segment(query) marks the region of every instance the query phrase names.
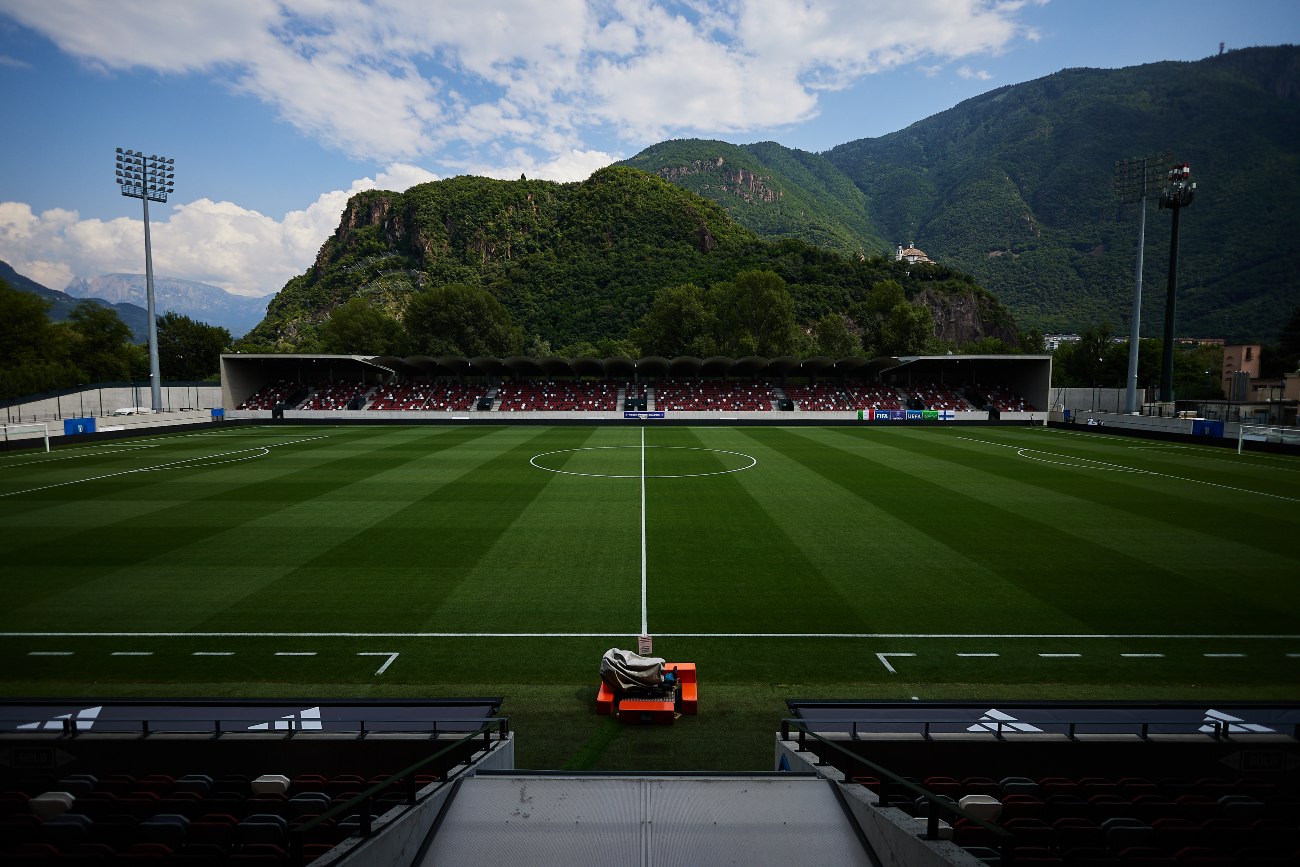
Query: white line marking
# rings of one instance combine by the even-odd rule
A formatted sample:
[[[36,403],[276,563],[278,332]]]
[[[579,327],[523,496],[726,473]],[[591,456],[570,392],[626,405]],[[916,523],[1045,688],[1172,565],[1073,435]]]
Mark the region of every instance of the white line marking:
[[[1242,658],[1248,655],[1244,653],[1204,653],[1203,656],[1209,658]]]
[[[1038,656],[1045,658],[1077,658],[1083,655],[1080,653],[1039,653]]]
[[[966,658],[987,657],[999,657],[999,653],[959,653],[955,656]]]
[[[216,657],[226,657],[236,655],[232,652],[207,652],[199,651],[192,654],[193,656]]]
[[[1128,658],[1162,658],[1166,655],[1162,653],[1120,653],[1121,657]]]
[[[640,435],[641,440],[640,459],[640,520],[641,556],[641,635],[648,635],[647,578],[646,506],[645,443],[645,429],[643,425]]]
[[[1300,653],[1288,653],[1285,655],[1289,658],[1300,658]]]
[[[638,448],[635,446],[598,446],[558,450],[534,455],[529,462],[535,468],[557,474],[593,478],[628,479],[637,478],[637,474],[585,473],[551,468],[538,463],[538,459],[551,455],[585,451],[593,451]],[[748,459],[750,463],[742,467],[703,473],[671,474],[654,475],[649,477],[671,479],[706,477],[741,472],[752,468],[757,465],[757,460],[753,456],[743,453],[704,447],[674,446],[650,446],[650,448],[715,452]],[[646,447],[642,444],[641,449],[643,454]]]
[[[28,653],[29,656],[56,656],[60,657],[73,655],[73,652],[57,651],[33,651]]]
[[[387,656],[387,659],[374,674],[377,676],[383,674],[393,662],[401,655],[397,652],[358,652],[357,656]]]
[[[91,457],[96,458],[102,455],[120,452],[133,451],[148,448],[157,448],[162,444],[150,444],[121,448],[104,451],[98,451],[88,454],[63,454],[59,456],[46,458],[18,463],[0,464],[0,469],[18,468],[58,461],[63,461]],[[98,450],[104,447],[99,445]]]
[[[316,652],[277,652],[273,655],[280,657],[313,657],[317,655]]]
[[[291,445],[326,438],[322,436],[317,436],[288,442],[247,448],[229,452],[178,459],[153,466],[127,470],[81,479],[72,480],[18,491],[0,493],[0,498],[42,491],[66,486],[107,479],[136,473],[160,471],[187,467],[217,466],[230,463],[241,462],[269,455],[270,449],[284,445]],[[196,463],[234,455],[246,455],[242,457],[208,463]]]
[[[627,631],[560,632],[518,632],[26,632],[0,633],[0,638],[98,638],[105,637],[128,638],[559,638],[628,637]],[[736,632],[718,633],[690,632],[659,632],[664,637],[717,638],[866,639],[1053,639],[1114,640],[1135,639],[1170,640],[1300,640],[1300,635],[1265,634],[1050,634],[1014,633],[1001,634],[979,633],[755,633]]]
[[[1208,486],[1209,487],[1300,503],[1298,498],[1265,492],[1137,468],[1127,467],[1103,461],[1051,452],[1003,443],[962,436],[958,438],[973,442],[999,447],[1015,449],[1018,456],[1027,459],[1054,465],[1091,470],[1138,474]],[[1046,458],[1061,458],[1064,460],[1050,460]]]
[[[890,674],[897,673],[892,664],[888,661],[888,657],[913,657],[917,654],[908,652],[877,652],[875,655]]]
[[[118,651],[111,654],[113,656],[130,656],[134,657],[147,656],[152,656],[154,652],[146,652]]]

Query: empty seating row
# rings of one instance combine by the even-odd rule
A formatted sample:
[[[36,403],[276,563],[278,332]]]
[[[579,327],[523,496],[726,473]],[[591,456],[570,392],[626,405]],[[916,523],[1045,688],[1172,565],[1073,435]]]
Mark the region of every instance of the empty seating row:
[[[281,380],[264,386],[236,407],[242,410],[270,410],[286,402],[294,393],[302,388],[301,384],[292,383],[285,380]]]
[[[765,383],[737,383],[687,382],[671,380],[654,385],[654,394],[656,409],[671,411],[771,411],[776,397],[773,387]]]
[[[919,784],[973,816],[1012,832],[1017,848],[1016,863],[1119,865],[1133,863],[1262,864],[1287,863],[1300,845],[1300,794],[1292,783],[1267,779],[1087,777],[1007,777],[997,781],[984,777],[928,777]],[[970,852],[989,851],[1000,843],[996,834],[973,820],[960,817],[942,832]],[[925,797],[894,803],[923,822],[933,804]],[[865,776],[854,780],[879,791],[880,781]],[[1035,851],[1027,863],[1021,857],[1021,846]]]
[[[608,381],[579,381],[575,382],[511,383],[499,386],[497,410],[503,412],[526,411],[613,411],[618,409],[618,395],[620,384]]]
[[[357,831],[362,819],[357,814],[308,824],[325,812],[348,804],[369,788],[389,780],[388,774],[368,777],[354,774],[233,776],[108,775],[74,774],[60,778],[37,778],[18,782],[0,794],[0,861],[7,864],[54,860],[77,862],[112,859],[116,862],[164,858],[185,863],[244,863],[256,856],[260,862],[284,864],[291,831],[302,826],[308,861]],[[409,793],[405,786],[390,788],[368,804],[372,818],[408,801]],[[417,775],[412,782],[417,790],[438,780],[432,775]]]
[[[981,389],[985,399],[999,411],[1012,412],[1032,412],[1037,411],[1033,404],[1025,401],[1023,397],[1002,386],[995,386]]]
[[[962,395],[958,389],[940,384],[931,384],[920,386],[910,386],[905,390],[912,401],[918,401],[922,404],[924,409],[962,411],[969,410],[973,408],[970,404]]]
[[[453,384],[404,383],[380,388],[367,409],[373,411],[467,411],[473,409],[477,401],[486,395],[486,387]]]
[[[904,404],[898,392],[894,389],[883,386],[849,386],[842,390],[850,409],[859,410],[873,409],[880,410],[896,410],[905,409]]]
[[[334,382],[322,383],[309,387],[310,396],[299,408],[303,410],[320,410],[333,411],[354,408],[354,401],[367,395],[367,387],[361,383],[352,383],[341,380]]]
[[[783,389],[788,399],[794,401],[796,409],[803,411],[845,411],[854,409],[848,397],[837,388],[827,385],[820,384],[807,386],[788,386]]]

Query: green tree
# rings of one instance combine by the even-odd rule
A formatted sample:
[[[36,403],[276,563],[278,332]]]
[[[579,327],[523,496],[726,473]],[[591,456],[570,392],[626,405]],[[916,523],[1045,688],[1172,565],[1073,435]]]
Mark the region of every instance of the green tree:
[[[78,303],[71,312],[67,326],[71,333],[73,363],[83,372],[86,382],[126,381],[133,375],[130,328],[123,323],[114,309],[86,300]]]
[[[859,338],[851,331],[845,315],[841,313],[828,313],[821,317],[814,326],[814,351],[818,354],[838,359],[862,354],[862,345]]]
[[[195,381],[215,378],[219,375],[220,355],[232,344],[229,329],[200,322],[189,317],[170,311],[157,318],[157,335],[161,377],[165,380]]]
[[[1032,329],[1028,331],[1022,332],[1018,335],[1019,343],[1019,352],[1025,354],[1046,354],[1046,345],[1045,338],[1041,330],[1036,329]]]
[[[71,386],[80,381],[81,375],[69,358],[68,330],[54,327],[46,315],[50,304],[37,295],[14,289],[0,279],[0,398],[8,399]]]
[[[650,309],[632,333],[632,340],[639,348],[641,354],[671,357],[686,355],[704,357],[717,353],[713,337],[716,314],[710,305],[707,293],[694,283],[663,287],[656,293]]]
[[[929,308],[922,305],[914,305],[904,301],[895,305],[890,312],[888,319],[882,324],[878,352],[882,355],[911,355],[923,353],[934,332],[933,317]]]
[[[1017,354],[1019,348],[1011,346],[1001,339],[994,337],[987,337],[962,345],[960,349],[962,354],[979,355],[1002,355]]]
[[[722,354],[737,356],[756,355],[772,357],[793,353],[797,350],[801,335],[796,325],[793,300],[784,280],[773,271],[750,270],[738,274],[734,282],[715,285],[709,295],[716,309],[718,348]]]
[[[482,288],[463,284],[448,284],[417,293],[412,297],[406,309],[404,322],[413,350],[427,355],[506,356],[516,354],[522,349],[523,333],[515,327],[508,312],[498,300]]]
[[[865,300],[866,312],[887,319],[897,305],[906,301],[906,297],[902,286],[896,280],[886,279],[874,283],[869,291]]]
[[[355,297],[333,310],[326,322],[322,324],[320,331],[324,351],[328,353],[368,355],[404,355],[406,339],[401,324],[395,319],[362,298]]]

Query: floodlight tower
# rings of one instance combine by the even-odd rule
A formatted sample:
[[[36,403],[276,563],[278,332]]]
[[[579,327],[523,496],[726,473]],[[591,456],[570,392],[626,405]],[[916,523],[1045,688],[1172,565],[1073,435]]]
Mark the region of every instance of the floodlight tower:
[[[162,412],[161,384],[157,337],[148,202],[165,203],[174,186],[174,160],[156,155],[145,156],[142,152],[116,148],[116,180],[124,196],[142,199],[143,209],[148,324],[148,347],[149,353],[152,411]]]
[[[1131,323],[1129,362],[1126,387],[1125,412],[1129,414],[1137,414],[1137,389],[1143,274],[1144,243],[1147,197],[1156,193],[1165,175],[1165,167],[1169,162],[1169,156],[1163,152],[1148,156],[1136,157],[1118,161],[1115,166],[1114,185],[1115,193],[1122,203],[1138,202],[1140,206],[1139,234],[1135,273],[1135,292]]]
[[[1167,184],[1159,197],[1159,207],[1171,209],[1173,213],[1172,221],[1164,331],[1160,394],[1161,403],[1174,401],[1173,388],[1173,354],[1178,241],[1179,219],[1181,209],[1191,204],[1195,194],[1195,183],[1190,181],[1190,166],[1186,162],[1169,168]]]

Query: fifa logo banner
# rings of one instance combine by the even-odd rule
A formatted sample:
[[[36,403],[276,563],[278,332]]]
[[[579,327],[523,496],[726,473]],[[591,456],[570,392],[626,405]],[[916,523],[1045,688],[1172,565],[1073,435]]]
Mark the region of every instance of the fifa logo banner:
[[[858,420],[865,421],[917,420],[936,421],[952,421],[956,418],[955,414],[949,411],[927,410],[909,410],[859,409],[857,413]]]

